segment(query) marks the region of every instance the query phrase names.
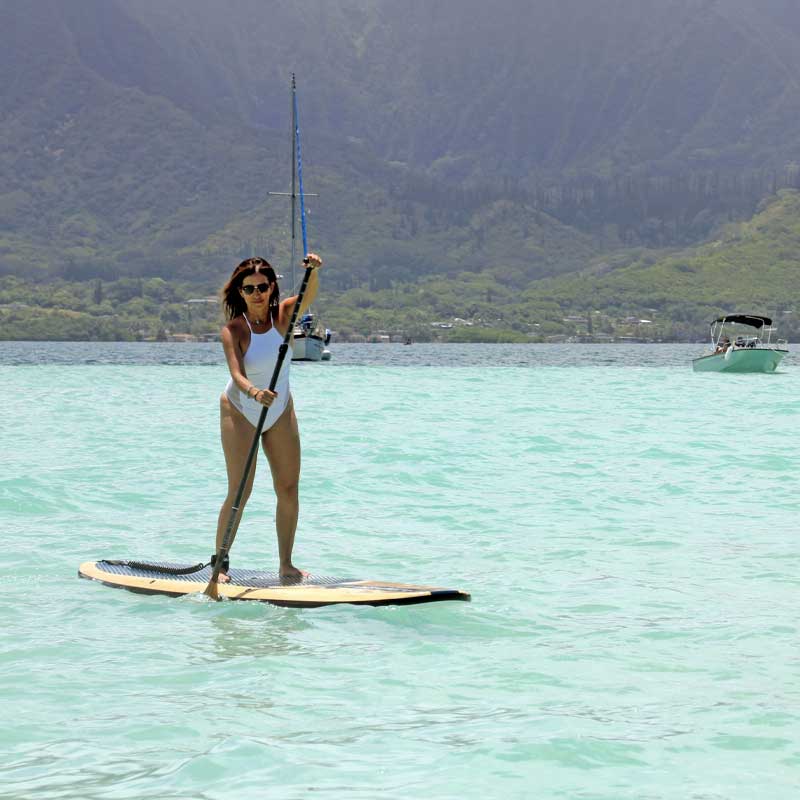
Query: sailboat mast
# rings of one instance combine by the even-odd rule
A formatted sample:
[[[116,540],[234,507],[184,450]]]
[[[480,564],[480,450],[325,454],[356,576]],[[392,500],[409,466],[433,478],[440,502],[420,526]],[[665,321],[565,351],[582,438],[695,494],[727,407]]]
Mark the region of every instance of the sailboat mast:
[[[291,139],[292,160],[291,191],[291,286],[294,290],[295,282],[296,236],[296,180],[297,176],[296,167],[296,132],[297,128],[296,105],[295,99],[296,91],[296,85],[295,76],[293,72],[291,87],[292,120]]]

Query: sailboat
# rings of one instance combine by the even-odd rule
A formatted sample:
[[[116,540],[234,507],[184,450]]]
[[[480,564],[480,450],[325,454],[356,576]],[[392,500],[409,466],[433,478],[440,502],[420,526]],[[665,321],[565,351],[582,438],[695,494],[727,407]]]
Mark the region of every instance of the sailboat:
[[[331,331],[324,327],[310,307],[296,324],[293,333],[292,361],[325,361],[331,359],[331,352],[327,348],[331,338]],[[291,85],[292,127],[291,134],[292,164],[291,191],[289,195],[291,200],[291,286],[295,287],[295,272],[297,232],[296,228],[297,216],[297,114],[296,81],[293,73]],[[270,195],[286,196],[285,192],[269,192]]]
[[[294,345],[292,361],[317,361],[330,360],[331,352],[327,349],[331,336],[331,331],[325,328],[310,310],[301,319],[294,329]]]

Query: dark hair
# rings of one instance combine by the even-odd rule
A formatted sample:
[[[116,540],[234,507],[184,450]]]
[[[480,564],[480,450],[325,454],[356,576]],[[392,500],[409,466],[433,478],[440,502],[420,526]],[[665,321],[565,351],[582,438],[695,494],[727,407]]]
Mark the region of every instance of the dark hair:
[[[230,278],[221,291],[223,309],[228,320],[243,315],[246,309],[246,304],[240,292],[244,278],[254,274],[264,275],[268,282],[275,284],[275,288],[270,296],[269,305],[269,311],[272,322],[276,322],[278,317],[280,296],[277,281],[277,276],[272,266],[264,258],[254,257],[242,261],[234,270]]]

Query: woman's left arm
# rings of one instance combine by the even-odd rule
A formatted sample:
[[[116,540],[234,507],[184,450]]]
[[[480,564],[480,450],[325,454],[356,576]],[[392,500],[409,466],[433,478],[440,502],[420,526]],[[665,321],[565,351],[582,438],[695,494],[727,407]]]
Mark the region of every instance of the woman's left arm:
[[[310,275],[298,314],[299,318],[310,306],[317,296],[319,285],[319,281],[318,272],[322,265],[322,260],[316,253],[309,253],[307,257],[308,265],[312,267],[312,271]],[[280,313],[279,320],[282,328],[286,328],[290,321],[297,300],[297,296],[292,296],[280,302]]]

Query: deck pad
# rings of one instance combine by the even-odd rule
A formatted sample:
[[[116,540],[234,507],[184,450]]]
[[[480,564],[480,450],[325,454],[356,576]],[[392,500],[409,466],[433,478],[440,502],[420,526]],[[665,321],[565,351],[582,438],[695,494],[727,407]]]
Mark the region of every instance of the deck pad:
[[[344,603],[370,605],[396,605],[453,600],[470,600],[470,594],[459,590],[373,580],[365,580],[312,575],[297,583],[283,584],[278,573],[255,569],[233,568],[229,570],[230,582],[218,585],[219,596],[234,600],[254,600],[281,606],[312,607]],[[141,564],[146,563],[156,567],[175,569],[190,568],[191,564],[142,560],[134,567],[123,561],[117,562],[101,560],[84,562],[79,568],[79,577],[95,580],[111,586],[139,593],[160,594],[176,597],[205,591],[212,574],[210,566],[186,575],[167,574],[156,569],[145,569]]]

